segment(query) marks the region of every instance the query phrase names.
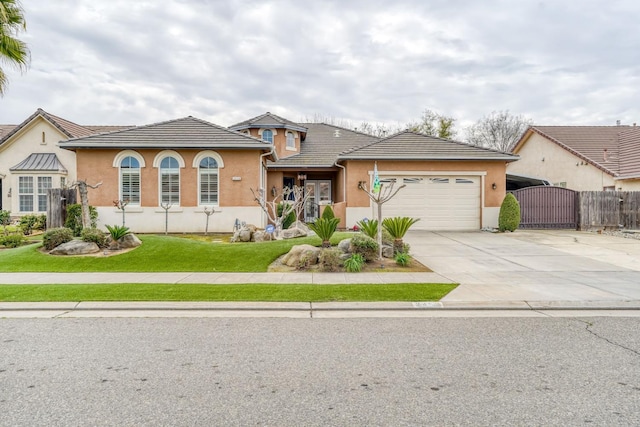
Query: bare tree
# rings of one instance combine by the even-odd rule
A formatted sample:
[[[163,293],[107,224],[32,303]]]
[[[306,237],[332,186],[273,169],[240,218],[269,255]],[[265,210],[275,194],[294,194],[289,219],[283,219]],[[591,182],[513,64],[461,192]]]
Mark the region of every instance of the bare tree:
[[[293,185],[293,188],[285,187],[280,192],[276,192],[272,200],[267,200],[264,190],[257,190],[251,189],[254,199],[260,206],[267,216],[270,223],[274,224],[275,229],[274,234],[276,239],[280,239],[283,224],[285,219],[294,211],[298,219],[301,216],[306,202],[310,194],[305,194],[303,187]],[[278,215],[278,205],[282,203],[282,209]]]
[[[78,188],[80,196],[81,202],[82,220],[82,224],[83,228],[87,228],[91,227],[91,221],[89,205],[88,194],[88,188],[96,189],[103,184],[100,182],[94,185],[87,184],[87,182],[83,180],[78,180],[71,185],[70,188]]]
[[[206,217],[205,233],[204,234],[205,236],[208,235],[208,230],[209,220],[210,216],[214,214],[215,212],[214,206],[213,208],[212,206],[210,210],[206,207],[205,207],[203,212],[205,213]]]
[[[457,133],[455,126],[456,119],[442,114],[433,110],[425,109],[420,120],[416,122],[411,122],[407,124],[406,128],[414,132],[445,139],[451,139],[455,137]]]
[[[509,151],[513,145],[517,142],[528,128],[533,124],[532,120],[520,115],[513,115],[506,111],[495,111],[479,120],[467,130],[467,141],[472,144],[505,152]]]
[[[359,182],[359,189],[365,191],[372,202],[376,204],[377,208],[377,219],[378,223],[377,238],[379,249],[378,259],[382,260],[382,205],[393,198],[400,190],[406,186],[404,184],[394,190],[395,181],[393,181],[387,186],[384,184],[380,183],[377,189],[374,183],[374,189],[368,190],[366,182]]]
[[[337,118],[333,116],[316,113],[312,116],[305,116],[302,121],[309,123],[322,123],[339,127],[374,136],[379,138],[383,138],[407,128],[400,124],[392,125],[380,122],[373,122],[363,121],[358,124],[350,120],[341,118]]]

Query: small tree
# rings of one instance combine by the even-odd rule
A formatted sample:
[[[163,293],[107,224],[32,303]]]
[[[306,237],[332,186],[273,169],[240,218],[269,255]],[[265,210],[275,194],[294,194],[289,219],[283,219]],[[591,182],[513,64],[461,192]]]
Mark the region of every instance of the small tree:
[[[206,216],[205,232],[204,234],[205,236],[208,235],[208,231],[209,219],[211,215],[215,213],[215,210],[212,206],[210,210],[206,207],[204,208],[204,212]]]
[[[113,203],[114,205],[117,209],[122,211],[122,225],[124,228],[125,224],[125,209],[129,202],[128,200],[114,200]]]
[[[297,218],[300,218],[306,202],[311,193],[304,194],[304,187],[296,186],[291,187],[284,187],[281,192],[275,192],[272,200],[268,200],[263,189],[256,190],[250,189],[256,201],[267,216],[269,222],[275,225],[275,229],[274,235],[276,239],[281,239],[281,232],[283,228],[283,224],[292,212],[295,212]],[[279,212],[278,204],[282,204],[282,208]]]
[[[502,203],[499,214],[499,231],[503,232],[508,230],[512,232],[516,230],[520,223],[520,207],[516,198],[511,193],[507,193]]]
[[[335,214],[331,206],[332,205],[326,205],[322,213],[321,218],[330,219],[335,218]]]
[[[383,221],[383,227],[391,236],[394,240],[393,245],[395,253],[404,252],[404,246],[403,237],[412,225],[416,223],[419,219],[407,217],[394,217],[392,218],[385,218]]]
[[[308,227],[318,235],[322,240],[322,248],[330,248],[331,246],[330,240],[335,232],[340,221],[340,218],[319,218],[313,223],[308,224]]]
[[[71,185],[70,188],[77,188],[80,196],[81,202],[81,219],[83,228],[95,227],[92,222],[88,196],[88,188],[96,189],[102,185],[102,181],[92,186],[83,180],[78,180]]]

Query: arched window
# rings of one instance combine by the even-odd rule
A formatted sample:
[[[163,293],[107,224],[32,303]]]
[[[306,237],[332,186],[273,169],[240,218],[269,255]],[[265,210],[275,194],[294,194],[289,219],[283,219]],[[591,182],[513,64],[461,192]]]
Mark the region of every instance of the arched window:
[[[199,164],[199,184],[200,188],[199,195],[199,203],[202,205],[217,205],[219,200],[218,171],[218,162],[212,157],[204,157]]]
[[[180,177],[178,160],[173,157],[165,157],[160,164],[160,197],[161,203],[168,203],[174,205],[179,205],[180,199],[180,183],[179,181]]]
[[[286,148],[293,149],[295,149],[295,138],[293,132],[288,131],[286,134]]]
[[[270,143],[273,143],[273,131],[269,129],[266,129],[262,131],[262,139]]]
[[[119,167],[120,171],[120,199],[127,202],[132,205],[140,205],[140,164],[138,160],[130,155],[121,160]]]

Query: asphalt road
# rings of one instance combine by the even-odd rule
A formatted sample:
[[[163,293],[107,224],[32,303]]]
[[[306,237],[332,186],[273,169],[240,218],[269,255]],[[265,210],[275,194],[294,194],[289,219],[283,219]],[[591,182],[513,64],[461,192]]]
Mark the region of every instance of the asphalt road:
[[[447,318],[401,319],[244,319],[240,318],[78,319],[0,319],[0,425],[40,426],[119,425],[287,426],[526,425],[640,425],[640,318],[601,318]]]

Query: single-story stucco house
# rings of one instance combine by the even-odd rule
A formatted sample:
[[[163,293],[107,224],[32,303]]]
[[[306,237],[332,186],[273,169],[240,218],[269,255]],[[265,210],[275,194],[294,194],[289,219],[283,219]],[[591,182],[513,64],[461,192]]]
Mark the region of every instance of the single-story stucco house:
[[[206,220],[205,209],[215,209],[208,226],[211,231],[230,232],[238,221],[265,226],[267,219],[256,202],[252,190],[262,189],[268,196],[286,186],[300,185],[311,195],[305,210],[305,221],[311,221],[320,215],[322,205],[331,204],[344,227],[351,227],[361,219],[374,217],[372,202],[361,188],[363,183],[371,186],[375,164],[383,184],[405,185],[398,195],[382,207],[384,216],[413,216],[421,219],[413,228],[433,230],[472,230],[496,226],[500,205],[505,195],[505,176],[507,164],[519,158],[514,155],[406,131],[382,139],[333,125],[314,123],[296,123],[269,112],[226,128],[191,117],[101,134],[68,139],[60,142],[60,147],[76,153],[76,176],[90,184],[103,183],[89,192],[90,203],[98,209],[100,225],[121,223],[122,212],[113,204],[126,199],[126,225],[136,232],[158,232],[164,230],[166,207],[170,232],[199,232],[204,230]]]
[[[601,191],[605,190],[636,191],[640,190],[640,128],[635,126],[618,125],[614,126],[531,126],[511,149],[512,153],[520,156],[520,161],[509,164],[507,173],[547,180],[556,186],[563,187],[578,191]]]

